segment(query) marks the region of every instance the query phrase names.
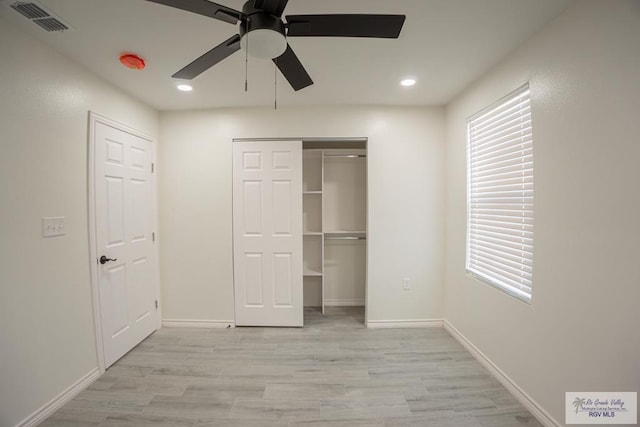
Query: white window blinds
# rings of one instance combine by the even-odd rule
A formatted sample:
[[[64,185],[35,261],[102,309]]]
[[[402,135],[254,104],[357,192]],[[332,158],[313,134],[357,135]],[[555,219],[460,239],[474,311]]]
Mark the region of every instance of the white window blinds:
[[[503,290],[512,295],[527,302],[531,302],[533,270],[533,239],[534,217],[533,194],[533,149],[531,111],[529,86],[527,84],[501,100],[468,119],[468,167],[467,272],[484,282]]]

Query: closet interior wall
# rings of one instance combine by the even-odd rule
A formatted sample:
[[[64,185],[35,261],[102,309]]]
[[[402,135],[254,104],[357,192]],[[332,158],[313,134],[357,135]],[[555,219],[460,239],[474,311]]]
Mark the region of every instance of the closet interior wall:
[[[304,242],[303,246],[304,280],[304,305],[316,307],[335,306],[364,306],[366,301],[367,201],[367,171],[366,148],[316,148],[303,149],[303,212]]]

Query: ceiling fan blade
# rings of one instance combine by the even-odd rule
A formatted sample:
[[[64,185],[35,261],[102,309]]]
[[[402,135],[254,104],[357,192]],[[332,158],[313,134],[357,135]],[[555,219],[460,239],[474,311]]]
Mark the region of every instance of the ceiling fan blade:
[[[380,15],[358,14],[340,14],[336,15],[292,15],[286,16],[288,31],[287,35],[291,37],[307,37],[311,36],[328,37],[358,37],[381,38],[398,38],[406,17],[405,15]]]
[[[177,78],[190,80],[196,77],[216,64],[239,50],[240,50],[240,36],[236,34],[224,42],[209,51],[173,75],[172,76],[173,78]]]
[[[286,51],[278,58],[274,58],[273,61],[296,92],[297,91],[313,84],[313,81],[296,55],[288,44]]]
[[[161,4],[194,13],[220,20],[228,23],[235,24],[241,19],[243,15],[240,11],[205,0],[146,0],[151,2]]]
[[[257,9],[261,9],[266,12],[277,17],[281,17],[286,6],[289,0],[255,0],[255,6]]]

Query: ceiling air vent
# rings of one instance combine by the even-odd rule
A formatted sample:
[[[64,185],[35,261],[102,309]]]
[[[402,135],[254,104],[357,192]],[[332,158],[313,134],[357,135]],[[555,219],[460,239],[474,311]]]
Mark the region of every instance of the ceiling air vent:
[[[36,24],[48,32],[58,32],[71,30],[73,28],[60,18],[40,4],[35,1],[13,1],[10,5],[11,8]]]

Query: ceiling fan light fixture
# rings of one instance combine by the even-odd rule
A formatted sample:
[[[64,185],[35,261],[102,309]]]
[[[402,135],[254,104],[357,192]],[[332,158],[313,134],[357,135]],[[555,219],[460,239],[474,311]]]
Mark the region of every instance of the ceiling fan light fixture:
[[[262,59],[273,59],[282,55],[287,50],[287,43],[285,35],[275,30],[263,28],[264,29],[255,29],[243,35],[240,42],[243,50],[247,51],[247,42],[248,44],[248,54],[250,56]]]

